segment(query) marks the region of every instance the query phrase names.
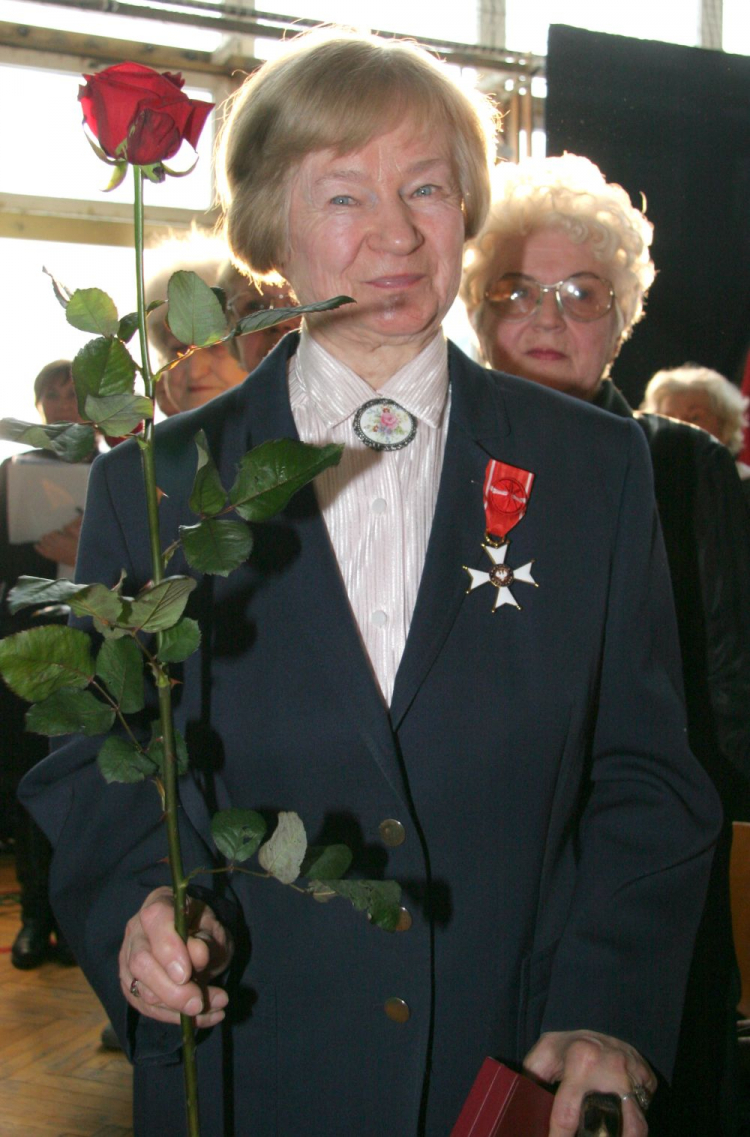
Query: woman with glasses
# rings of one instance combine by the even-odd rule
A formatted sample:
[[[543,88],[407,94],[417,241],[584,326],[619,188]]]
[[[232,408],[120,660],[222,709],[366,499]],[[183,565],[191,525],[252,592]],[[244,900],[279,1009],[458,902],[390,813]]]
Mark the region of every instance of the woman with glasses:
[[[634,413],[608,376],[621,345],[643,314],[644,299],[656,273],[649,252],[653,227],[620,186],[607,182],[598,168],[586,158],[570,155],[497,167],[489,221],[468,249],[462,292],[485,359],[491,366],[583,400],[625,419]],[[747,692],[750,688],[750,609],[743,583],[750,579],[750,533],[739,482],[729,452],[705,433],[655,414],[637,415],[651,452],[657,502],[667,550],[679,629],[690,746],[719,789],[728,819],[748,816],[750,794],[750,717],[747,713]],[[649,1119],[654,1137],[692,1133],[712,1137],[728,1137],[736,1132],[732,1088],[736,1053],[734,1011],[737,1000],[728,889],[731,826],[728,820],[718,849],[690,978],[671,1096],[659,1092]],[[599,420],[590,418],[590,433],[595,434]]]

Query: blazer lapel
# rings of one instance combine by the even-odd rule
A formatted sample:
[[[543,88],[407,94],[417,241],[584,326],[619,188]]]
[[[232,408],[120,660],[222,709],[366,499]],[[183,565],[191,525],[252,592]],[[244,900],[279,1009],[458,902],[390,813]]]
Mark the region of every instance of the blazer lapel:
[[[493,374],[473,364],[451,344],[449,348],[449,364],[451,387],[451,412],[438,497],[422,577],[409,633],[396,680],[391,709],[392,726],[397,729],[447,638],[467,592],[469,578],[461,566],[481,567],[486,558],[482,548],[485,531],[485,521],[482,490],[487,463],[490,458],[500,459],[510,428],[501,391]]]

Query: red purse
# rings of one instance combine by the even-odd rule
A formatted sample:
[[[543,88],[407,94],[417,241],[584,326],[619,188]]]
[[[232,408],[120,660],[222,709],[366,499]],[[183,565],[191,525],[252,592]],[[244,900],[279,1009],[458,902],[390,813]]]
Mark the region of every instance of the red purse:
[[[534,1082],[491,1058],[486,1058],[465,1102],[458,1119],[451,1133],[451,1137],[548,1137],[550,1118],[554,1098],[552,1094]]]

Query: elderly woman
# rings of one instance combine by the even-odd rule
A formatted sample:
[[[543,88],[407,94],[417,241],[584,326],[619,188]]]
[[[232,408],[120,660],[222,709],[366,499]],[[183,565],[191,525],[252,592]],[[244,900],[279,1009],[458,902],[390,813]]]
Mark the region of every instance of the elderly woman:
[[[726,446],[735,459],[738,473],[743,482],[746,497],[750,498],[750,466],[736,458],[743,447],[749,399],[733,384],[717,371],[689,363],[673,369],[663,369],[654,374],[647,386],[641,406],[642,411],[665,415],[701,427]]]
[[[621,187],[607,182],[596,166],[585,158],[570,155],[497,168],[492,207],[483,230],[469,248],[462,292],[487,363],[593,404],[626,419],[633,412],[607,376],[620,346],[640,317],[655,270],[649,255],[651,226]],[[679,628],[691,747],[720,789],[729,817],[746,815],[750,769],[750,721],[747,714],[747,692],[750,687],[750,612],[744,583],[750,573],[750,532],[739,486],[729,455],[706,435],[654,414],[637,417],[651,450],[657,500],[667,548]],[[727,827],[719,850],[693,966],[671,1098],[658,1097],[653,1117],[655,1134],[711,1133],[712,1137],[734,1133],[726,1084],[731,1075],[736,997],[728,899],[728,862],[730,831]],[[588,418],[590,432],[598,430],[598,418]]]
[[[253,557],[235,573],[199,583],[191,612],[203,628],[202,649],[185,664],[177,719],[198,760],[180,788],[186,863],[209,866],[208,812],[215,804],[299,810],[313,843],[347,840],[358,872],[399,878],[405,898],[397,933],[387,935],[336,904],[320,905],[236,873],[222,892],[219,876],[208,876],[187,947],[175,936],[163,864],[165,844],[150,786],[105,787],[81,739],[65,745],[27,783],[27,795],[57,843],[55,879],[58,910],[135,1063],[135,1133],[181,1133],[178,1011],[197,1016],[204,1131],[256,1137],[446,1137],[484,1057],[491,1053],[558,1085],[549,1133],[573,1137],[588,1089],[622,1095],[626,1137],[643,1137],[654,1068],[670,1072],[693,934],[718,821],[711,786],[685,746],[676,646],[642,435],[635,425],[603,415],[591,430],[587,409],[517,380],[487,373],[445,342],[440,328],[459,286],[464,243],[484,222],[495,139],[488,109],[413,45],[333,33],[302,38],[248,79],[234,101],[223,142],[221,173],[228,235],[237,263],[252,273],[280,272],[302,304],[345,293],[356,303],[305,319],[301,334],[287,335],[243,386],[160,427],[163,540],[189,519],[195,432],[202,427],[225,480],[249,445],[282,436],[347,445],[341,464],[299,493],[280,518],[257,530]],[[148,545],[136,491],[137,449],[128,443],[96,466],[79,561],[82,577],[115,581],[123,567],[136,587],[150,576]]]

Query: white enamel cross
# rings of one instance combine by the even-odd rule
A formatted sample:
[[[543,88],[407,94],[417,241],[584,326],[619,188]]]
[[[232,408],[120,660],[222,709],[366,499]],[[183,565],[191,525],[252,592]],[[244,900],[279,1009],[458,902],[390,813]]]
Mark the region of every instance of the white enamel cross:
[[[492,584],[497,590],[493,611],[506,604],[511,605],[520,610],[521,606],[517,603],[510,589],[510,585],[518,581],[538,587],[531,574],[532,561],[514,569],[504,563],[509,545],[507,541],[498,547],[488,543],[483,546],[493,563],[489,573],[463,566],[470,576],[471,582],[468,591],[469,592],[486,583]]]

